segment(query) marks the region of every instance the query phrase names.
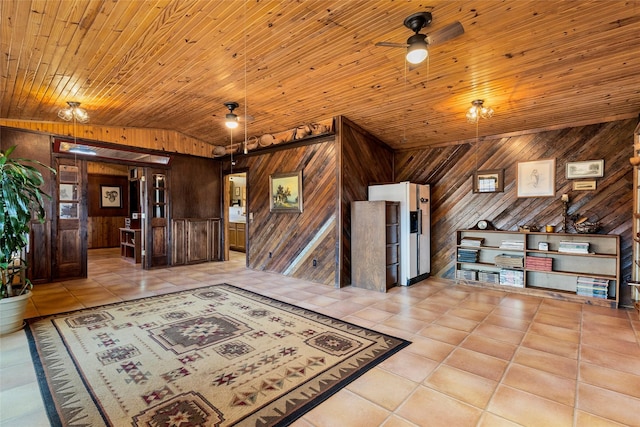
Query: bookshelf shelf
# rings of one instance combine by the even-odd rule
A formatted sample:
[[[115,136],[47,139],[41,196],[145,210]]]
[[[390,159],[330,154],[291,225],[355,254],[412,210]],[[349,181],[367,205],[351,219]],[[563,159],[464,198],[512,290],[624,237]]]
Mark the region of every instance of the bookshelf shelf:
[[[603,306],[617,307],[619,302],[620,266],[620,236],[610,234],[572,234],[558,233],[502,231],[458,230],[456,234],[456,279],[464,283],[479,286],[499,287],[517,291]],[[576,251],[582,250],[586,253],[566,252],[561,249]],[[539,249],[543,244],[548,250]],[[504,248],[500,246],[508,244],[509,248]],[[520,250],[512,246],[521,246]]]

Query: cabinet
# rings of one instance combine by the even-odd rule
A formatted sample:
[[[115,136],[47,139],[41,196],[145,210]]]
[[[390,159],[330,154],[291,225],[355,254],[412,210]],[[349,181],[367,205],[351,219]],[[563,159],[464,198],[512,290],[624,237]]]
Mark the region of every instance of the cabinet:
[[[381,201],[357,201],[351,203],[351,246],[352,286],[383,292],[398,284],[399,272],[399,202]]]
[[[485,286],[508,286],[514,290],[521,288],[523,292],[604,306],[617,307],[619,300],[620,270],[620,236],[609,234],[575,234],[534,232],[526,233],[503,231],[458,230],[456,238],[456,278]]]
[[[120,228],[120,244],[121,256],[122,258],[135,263],[141,263],[141,229],[134,229]]]
[[[172,220],[172,265],[180,265],[222,260],[221,239],[220,235],[221,231],[221,218],[179,218]]]
[[[246,248],[245,242],[246,240],[246,224],[237,222],[229,222],[229,249],[242,252],[245,252]]]

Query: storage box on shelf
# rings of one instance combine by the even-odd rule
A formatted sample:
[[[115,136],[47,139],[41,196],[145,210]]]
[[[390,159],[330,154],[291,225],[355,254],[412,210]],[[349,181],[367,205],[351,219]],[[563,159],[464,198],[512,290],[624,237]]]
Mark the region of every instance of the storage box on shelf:
[[[617,307],[619,299],[620,269],[620,239],[619,235],[603,234],[572,234],[560,233],[501,231],[457,230],[456,265],[456,278],[476,285],[521,288],[524,292],[568,300],[586,302],[590,304]],[[469,257],[469,251],[473,251],[474,257]],[[472,270],[475,274],[465,273]]]

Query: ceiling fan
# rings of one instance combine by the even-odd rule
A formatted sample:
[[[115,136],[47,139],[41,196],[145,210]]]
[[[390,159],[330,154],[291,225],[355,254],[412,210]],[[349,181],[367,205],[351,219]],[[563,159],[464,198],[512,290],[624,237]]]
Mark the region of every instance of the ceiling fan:
[[[428,55],[427,46],[440,44],[459,36],[464,33],[464,29],[461,23],[457,21],[427,35],[420,33],[420,30],[430,25],[432,20],[432,14],[429,12],[417,12],[405,18],[403,24],[415,33],[407,39],[407,43],[379,42],[375,46],[390,47],[396,47],[407,48],[406,60],[412,64],[418,64],[425,60]]]
[[[234,112],[239,106],[238,102],[232,101],[224,102],[224,106],[230,111],[224,116],[224,122],[227,128],[232,129],[238,128],[239,122],[245,122],[249,123],[255,120],[253,116],[249,115],[239,115]]]

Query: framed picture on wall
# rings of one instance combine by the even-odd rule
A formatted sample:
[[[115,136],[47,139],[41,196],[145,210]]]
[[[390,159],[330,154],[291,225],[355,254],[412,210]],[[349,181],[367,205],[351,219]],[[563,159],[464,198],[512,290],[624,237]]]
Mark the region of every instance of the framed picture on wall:
[[[100,185],[100,192],[101,196],[100,201],[100,208],[122,208],[122,187],[118,186]]]
[[[517,197],[521,198],[528,197],[553,197],[555,194],[555,159],[544,159],[535,161],[517,162],[517,171],[516,175],[517,183]]]
[[[473,193],[483,193],[504,192],[504,169],[497,169],[495,170],[480,170],[475,172],[473,178]]]
[[[587,178],[604,177],[604,160],[602,159],[600,160],[595,160],[575,162],[567,162],[566,167],[566,179],[572,179]]]
[[[302,184],[302,171],[287,173],[278,173],[270,175],[269,195],[270,199],[270,212],[277,212],[302,213],[303,209]]]

